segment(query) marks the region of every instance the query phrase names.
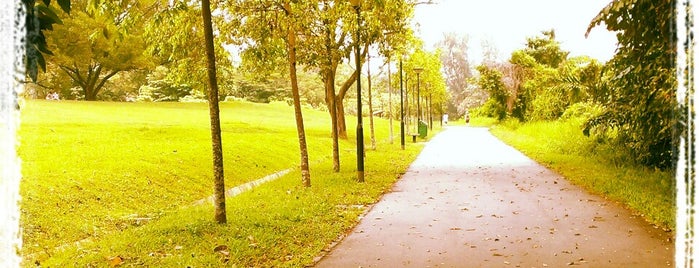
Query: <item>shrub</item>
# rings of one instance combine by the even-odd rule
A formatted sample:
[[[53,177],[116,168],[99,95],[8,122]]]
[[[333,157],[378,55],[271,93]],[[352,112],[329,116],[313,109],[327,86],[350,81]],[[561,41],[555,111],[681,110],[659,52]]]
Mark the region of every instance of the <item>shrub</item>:
[[[600,104],[585,102],[579,102],[581,103],[576,103],[568,107],[563,113],[560,118],[562,120],[581,119],[585,121],[589,120],[589,119],[599,115],[603,112],[603,108]]]

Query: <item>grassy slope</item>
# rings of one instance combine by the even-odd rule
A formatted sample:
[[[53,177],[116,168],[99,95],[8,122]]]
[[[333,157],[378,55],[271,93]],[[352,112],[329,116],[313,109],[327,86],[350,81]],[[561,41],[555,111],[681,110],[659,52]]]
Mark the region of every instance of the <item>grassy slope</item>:
[[[403,153],[397,153],[400,144],[386,145],[387,121],[377,120],[378,151],[367,153],[367,184],[353,182],[355,162],[353,137],[341,142],[342,173],[330,172],[328,117],[325,112],[304,111],[314,187],[307,189],[300,188],[298,171],[228,201],[229,225],[212,225],[212,208],[208,206],[190,206],[192,202],[211,194],[211,168],[207,105],[194,103],[106,103],[29,101],[23,106],[19,155],[23,159],[22,204],[22,226],[24,230],[24,255],[29,257],[25,264],[38,261],[47,266],[106,265],[109,257],[120,256],[129,264],[163,265],[210,264],[219,263],[223,255],[212,252],[215,245],[224,244],[229,247],[231,262],[245,266],[293,265],[306,264],[328,243],[353,224],[361,210],[348,205],[374,203],[414,158],[421,147],[410,144]],[[221,103],[226,185],[231,187],[298,164],[298,147],[292,110],[287,104],[267,104]],[[85,242],[60,250],[55,249],[81,240]],[[365,125],[365,135],[368,142],[369,128]],[[137,218],[148,218],[147,224]],[[348,127],[354,125],[348,117]]]
[[[675,219],[674,173],[653,170],[635,165],[628,164],[622,153],[608,145],[596,143],[593,139],[583,135],[580,129],[580,122],[573,121],[539,122],[521,124],[509,122],[496,126],[492,130],[493,134],[507,143],[515,147],[537,161],[558,172],[572,182],[583,187],[593,193],[601,195],[621,203],[640,214],[650,222],[667,229],[674,229]]]

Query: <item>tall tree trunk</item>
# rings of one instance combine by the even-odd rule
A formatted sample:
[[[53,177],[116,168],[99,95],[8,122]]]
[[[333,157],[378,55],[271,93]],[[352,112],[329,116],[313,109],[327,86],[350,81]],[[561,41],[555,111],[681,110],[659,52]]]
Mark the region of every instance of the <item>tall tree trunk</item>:
[[[218,90],[216,75],[216,70],[212,28],[210,4],[209,0],[202,0],[202,13],[204,28],[206,52],[207,56],[207,64],[209,91],[208,97],[209,101],[211,129],[213,161],[214,187],[214,192],[215,222],[222,224],[227,223],[226,213],[224,176],[222,147],[220,123],[219,111]]]
[[[371,147],[372,150],[376,150],[376,144],[374,128],[373,112],[372,95],[371,73],[370,72],[370,55],[367,54],[367,68],[368,90],[368,102],[370,127],[370,131]]]
[[[336,109],[337,127],[338,137],[342,139],[348,139],[347,132],[345,113],[344,102],[343,100],[344,98],[340,96],[336,96],[335,99]]]
[[[428,99],[428,110],[429,124],[430,130],[433,130],[433,119],[432,114],[433,116],[432,103],[432,99],[431,92]]]
[[[344,105],[343,101],[349,89],[357,79],[359,70],[355,70],[352,74],[342,85],[337,95],[335,96],[336,100],[338,127],[339,137],[347,140],[347,132]],[[363,52],[360,53],[361,55],[360,59],[363,59],[367,55],[368,51],[368,44],[365,44]]]
[[[335,98],[334,87],[334,76],[332,72],[326,71],[324,75],[324,82],[326,90],[326,102],[330,116],[331,120],[331,127],[332,149],[333,171],[338,172],[340,171],[339,149],[338,134],[338,129],[337,125],[338,121],[337,116],[337,109],[336,107],[337,103]]]
[[[296,59],[296,34],[292,23],[290,22],[288,28],[287,34],[289,65],[292,94],[294,105],[295,116],[300,150],[300,163],[302,178],[302,185],[306,187],[311,187],[311,181],[308,160],[308,156],[304,125],[300,101],[300,97],[297,78]],[[284,4],[285,11],[288,19],[292,13],[290,3],[287,1]]]
[[[325,36],[324,42],[327,64],[321,71],[324,81],[326,102],[331,119],[332,156],[333,162],[333,172],[339,172],[340,170],[338,133],[337,102],[335,96],[335,75],[337,66],[337,62],[332,52],[332,37],[333,31],[329,26],[329,22],[325,22],[326,27],[324,32]],[[324,11],[327,11],[328,5],[324,5]]]
[[[356,69],[349,78],[347,78],[340,88],[338,93],[335,97],[336,104],[337,110],[338,127],[338,131],[340,138],[347,139],[347,135],[346,120],[344,106],[344,99],[349,89],[353,84],[356,80],[358,76],[358,72]]]
[[[387,58],[388,66],[388,92],[389,96],[388,98],[388,102],[389,110],[388,108],[389,128],[389,143],[393,145],[393,118],[392,111],[393,113],[392,102],[392,98],[391,77],[391,62],[390,53]]]

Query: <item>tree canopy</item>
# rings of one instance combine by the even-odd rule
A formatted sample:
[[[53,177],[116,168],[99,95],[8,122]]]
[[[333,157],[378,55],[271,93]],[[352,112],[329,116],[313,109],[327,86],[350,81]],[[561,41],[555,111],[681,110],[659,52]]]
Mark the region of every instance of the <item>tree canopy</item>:
[[[674,0],[653,1],[649,0],[620,0],[610,3],[591,21],[588,31],[600,24],[604,23],[609,31],[617,32],[618,47],[617,52],[607,65],[616,76],[610,81],[611,85],[606,98],[604,112],[588,122],[584,132],[589,134],[594,128],[609,129],[618,129],[620,134],[619,140],[629,148],[636,159],[648,165],[662,167],[671,167],[677,158],[673,148],[677,148],[678,135],[681,131],[681,119],[675,90],[677,86],[676,75],[676,5]]]
[[[27,74],[33,81],[37,81],[39,68],[46,71],[46,61],[43,54],[52,55],[47,42],[44,30],[52,30],[55,24],[61,24],[62,22],[55,10],[51,6],[51,0],[43,0],[38,2],[34,0],[22,0],[22,8],[26,13],[24,18],[25,26],[25,66]],[[64,12],[70,13],[71,9],[71,4],[70,0],[58,0],[57,3]]]
[[[148,67],[149,62],[144,54],[146,45],[144,41],[139,35],[131,33],[129,29],[122,28],[118,21],[97,11],[89,12],[84,9],[73,9],[72,14],[63,18],[63,24],[55,26],[49,34],[50,46],[54,53],[50,60],[63,71],[81,88],[84,99],[89,100],[96,100],[98,94],[108,80],[119,72]]]

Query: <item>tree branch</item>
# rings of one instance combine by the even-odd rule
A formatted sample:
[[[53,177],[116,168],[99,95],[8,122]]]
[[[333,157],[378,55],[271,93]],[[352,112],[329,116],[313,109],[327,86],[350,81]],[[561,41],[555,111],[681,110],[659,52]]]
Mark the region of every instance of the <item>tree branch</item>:
[[[350,77],[346,80],[345,81],[341,87],[338,93],[338,98],[343,99],[351,85],[357,80],[357,77],[359,70],[360,72],[359,68],[355,68],[355,70]],[[368,51],[369,44],[367,42],[364,46],[364,49],[361,54],[360,62],[364,62]]]

